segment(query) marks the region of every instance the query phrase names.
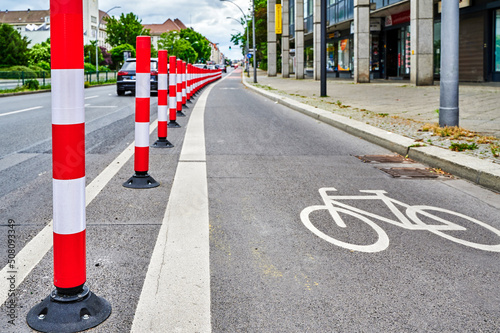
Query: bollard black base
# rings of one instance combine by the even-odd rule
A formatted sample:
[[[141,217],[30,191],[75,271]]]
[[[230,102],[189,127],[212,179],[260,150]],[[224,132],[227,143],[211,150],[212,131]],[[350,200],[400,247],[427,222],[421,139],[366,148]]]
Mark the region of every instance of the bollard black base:
[[[147,172],[141,173],[136,172],[131,178],[124,183],[123,184],[124,187],[138,189],[145,189],[158,187],[160,184],[150,176]]]
[[[181,111],[177,111],[176,116],[179,117],[186,117],[186,115]]]
[[[188,99],[186,102],[191,104],[192,102],[192,101]]]
[[[55,289],[50,295],[41,302],[33,307],[28,313],[27,318],[28,325],[33,329],[42,332],[59,332],[64,333],[85,331],[100,324],[106,320],[111,313],[111,306],[108,301],[92,293],[87,286],[84,286],[82,292],[76,295],[71,296],[59,295]]]
[[[172,148],[175,146],[165,138],[160,138],[151,146],[154,148]]]
[[[183,106],[184,109],[189,109],[189,108],[185,103]],[[187,101],[186,100],[186,102],[187,102]]]
[[[170,121],[167,126],[169,127],[167,128],[180,128],[181,126],[175,121]]]

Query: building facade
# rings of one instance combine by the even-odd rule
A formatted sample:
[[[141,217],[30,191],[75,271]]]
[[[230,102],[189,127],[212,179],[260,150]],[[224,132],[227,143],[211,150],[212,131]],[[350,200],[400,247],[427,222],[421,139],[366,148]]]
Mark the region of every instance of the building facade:
[[[160,24],[144,24],[143,27],[150,30],[151,36],[151,42],[157,50],[158,48],[158,41],[163,33],[166,33],[172,31],[179,31],[182,29],[187,29],[183,22],[177,18],[172,21],[169,17],[164,23]]]
[[[368,82],[373,78],[394,79],[408,79],[419,86],[431,84],[440,76],[441,1],[435,0],[327,0],[327,66],[328,76],[336,77],[353,78],[356,82]],[[486,81],[500,81],[500,0],[459,0],[460,12],[459,76],[461,81],[481,82]],[[285,72],[295,73],[298,79],[305,76],[319,79],[319,50],[317,46],[320,42],[319,29],[315,29],[319,24],[320,0],[281,0],[282,4],[287,4],[287,29],[283,28],[288,34],[282,36],[281,45],[289,46],[283,61],[283,67],[287,66]]]
[[[0,12],[0,23],[6,23],[12,25],[22,36],[26,36],[30,41],[30,46],[46,41],[50,36],[50,10],[33,10],[29,9],[21,11],[12,11],[6,10]],[[83,0],[84,45],[96,40],[96,35],[98,32],[98,45],[107,47],[109,50],[109,46],[106,42],[106,23],[102,18],[108,14],[98,9],[98,0]]]

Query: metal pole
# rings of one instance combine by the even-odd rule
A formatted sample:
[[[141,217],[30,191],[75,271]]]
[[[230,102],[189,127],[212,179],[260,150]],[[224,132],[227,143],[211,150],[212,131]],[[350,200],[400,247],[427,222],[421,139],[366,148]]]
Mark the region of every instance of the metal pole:
[[[257,83],[257,78],[256,59],[256,45],[255,26],[255,0],[252,0],[252,20],[253,40],[253,60],[254,74],[254,78],[253,82],[256,83]]]
[[[321,32],[320,36],[321,40],[320,53],[320,67],[321,65],[320,74],[320,86],[321,84],[320,93],[320,97],[327,97],[327,75],[326,66],[327,68],[326,59],[327,56],[326,51],[326,17],[327,12],[326,7],[327,7],[326,0],[321,0],[321,11],[320,15],[321,19],[321,27],[320,25]]]
[[[440,127],[449,126],[459,126],[459,109],[458,105],[459,101],[459,9],[459,0],[448,0],[442,2],[441,45],[441,66],[439,123]]]
[[[98,35],[100,26],[102,19],[99,19],[96,31],[96,37],[95,41],[96,47],[95,52],[96,50],[96,66],[97,82],[99,82],[99,77],[98,58]],[[106,14],[112,10],[118,8],[122,8],[119,6],[115,6],[105,12],[105,15],[103,15],[103,19]],[[89,57],[89,61],[90,63],[90,59]]]

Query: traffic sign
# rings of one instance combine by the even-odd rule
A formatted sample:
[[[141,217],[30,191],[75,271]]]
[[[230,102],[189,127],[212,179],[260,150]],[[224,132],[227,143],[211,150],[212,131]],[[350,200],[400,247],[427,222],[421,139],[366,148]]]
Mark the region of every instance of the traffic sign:
[[[250,53],[248,53],[247,56],[249,59],[252,58],[252,54]]]

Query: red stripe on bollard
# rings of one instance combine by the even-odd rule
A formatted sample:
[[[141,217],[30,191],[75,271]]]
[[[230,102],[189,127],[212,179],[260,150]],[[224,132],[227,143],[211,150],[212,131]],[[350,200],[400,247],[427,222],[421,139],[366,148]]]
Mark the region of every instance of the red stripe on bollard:
[[[80,232],[68,235],[55,233],[53,234],[54,254],[54,283],[61,288],[71,288],[84,284],[86,280],[86,231],[84,230]]]
[[[177,105],[176,109],[177,111],[176,115],[179,117],[184,117],[185,115],[182,111],[182,104],[183,106],[182,99],[182,88],[183,84],[182,77],[182,61],[181,59],[177,59],[176,70],[176,81],[177,85],[176,90],[177,91],[176,98]]]
[[[136,145],[135,149],[134,170],[137,172],[148,172],[149,160],[149,147],[137,147]]]
[[[111,312],[111,306],[107,301],[90,292],[86,283],[86,273],[85,160],[85,127],[83,45],[83,2],[76,0],[50,0],[51,40],[52,116],[53,192],[53,228],[54,290],[40,303],[31,308],[27,316],[28,325],[35,330],[44,332],[83,331],[98,325],[107,319]],[[88,315],[87,320],[82,320],[83,313]]]
[[[187,100],[187,85],[186,66],[186,62],[182,61],[182,67],[181,65],[182,71],[182,103],[185,107]]]
[[[169,117],[170,121],[168,125],[169,128],[177,128],[182,127],[176,122],[177,112],[177,60],[175,56],[170,56],[169,61],[169,104],[168,102],[169,110]]]
[[[151,36],[138,36],[136,40],[136,95],[135,104],[136,108],[135,121],[135,138],[134,175],[123,184],[124,187],[142,189],[156,187],[160,185],[148,174],[149,168],[149,132],[150,110],[150,101],[151,53]]]
[[[165,50],[159,50],[158,53],[158,140],[154,143],[152,147],[157,148],[171,148],[175,146],[167,140],[168,129],[168,59],[168,52]]]
[[[52,140],[58,144],[53,145],[52,157],[53,163],[53,178],[62,180],[77,179],[85,176],[85,127],[84,122],[80,124],[64,125],[52,125]]]

